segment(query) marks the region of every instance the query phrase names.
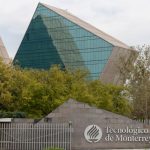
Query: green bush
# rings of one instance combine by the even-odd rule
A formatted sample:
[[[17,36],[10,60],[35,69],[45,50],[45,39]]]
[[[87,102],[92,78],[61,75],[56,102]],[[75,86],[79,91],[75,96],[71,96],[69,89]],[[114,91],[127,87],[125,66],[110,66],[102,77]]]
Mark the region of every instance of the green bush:
[[[28,118],[41,118],[45,116],[51,112],[66,101],[71,98],[81,102],[86,103],[93,106],[120,114],[130,116],[131,108],[129,102],[126,98],[127,96],[123,94],[124,88],[120,86],[110,85],[104,84],[97,80],[93,81],[87,79],[88,75],[87,71],[81,70],[75,70],[73,71],[61,70],[57,65],[47,70],[25,69],[3,64],[0,60],[0,110],[4,111],[6,112],[1,114],[2,117],[22,118],[25,117],[25,114],[19,112],[25,112]]]
[[[27,115],[23,112],[8,112],[0,111],[0,118],[25,118],[26,116]]]

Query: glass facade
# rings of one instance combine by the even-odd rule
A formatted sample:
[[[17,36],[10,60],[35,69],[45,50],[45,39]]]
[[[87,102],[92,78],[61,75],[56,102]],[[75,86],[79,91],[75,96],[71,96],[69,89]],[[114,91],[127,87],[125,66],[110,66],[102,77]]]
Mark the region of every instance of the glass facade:
[[[39,4],[28,28],[21,44],[15,57],[14,62],[18,64],[24,68],[31,68],[46,69],[50,68],[53,64],[60,64],[62,68],[70,69],[83,68],[89,71],[91,79],[98,79],[106,64],[112,51],[113,45],[83,28],[67,19],[66,18],[47,8],[41,4]]]

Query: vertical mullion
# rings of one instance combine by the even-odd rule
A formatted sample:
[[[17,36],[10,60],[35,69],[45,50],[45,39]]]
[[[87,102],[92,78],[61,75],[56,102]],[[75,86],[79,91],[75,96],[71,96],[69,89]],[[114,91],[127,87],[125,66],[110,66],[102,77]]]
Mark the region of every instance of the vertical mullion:
[[[26,143],[26,124],[24,122],[24,144],[25,150],[27,149],[26,146],[27,148]]]
[[[33,122],[31,125],[31,149],[34,150],[33,145]]]
[[[45,149],[47,149],[47,135],[46,128],[46,124],[44,122],[44,138],[45,136],[44,140],[45,144],[44,145]]]
[[[50,128],[50,147],[52,147],[52,124],[49,124]]]
[[[63,149],[65,147],[64,144],[64,131],[65,133],[64,128],[64,124],[62,125],[63,131],[63,136],[62,141]]]
[[[61,125],[57,124],[57,128],[58,140],[58,148],[60,148],[60,143],[59,130],[60,129],[59,126]]]
[[[57,124],[55,124],[55,133],[54,140],[56,149],[58,146],[58,137]]]
[[[20,136],[20,140],[19,138],[20,142],[20,144],[19,149],[22,150],[23,146],[22,148],[23,142],[22,144],[23,140],[22,142],[23,138],[22,139],[23,135],[22,137],[23,132],[22,129],[23,131],[22,124],[21,122],[20,126],[20,130],[19,128],[20,132],[19,130],[20,134],[19,132]]]
[[[7,142],[8,144],[7,137],[7,127],[8,123],[6,123],[5,126],[5,145],[7,150]]]
[[[69,127],[70,140],[69,143],[70,141],[70,150],[71,150],[71,145],[72,147],[71,143],[72,145],[71,141],[72,143],[72,123]]]
[[[5,145],[5,139],[4,141],[5,136],[4,127],[4,123],[2,123],[3,125],[3,131],[2,129],[3,133],[3,139],[2,137],[3,142],[2,147],[3,149]]]
[[[54,148],[53,141],[54,141],[53,137],[54,139],[53,131],[54,133],[54,124],[52,124],[52,148]]]
[[[33,131],[34,135],[33,136],[33,144],[34,142],[33,146],[34,144],[34,149],[32,150],[36,150],[36,145],[35,141],[36,133],[36,126],[34,126]]]
[[[22,142],[21,140],[22,146],[20,147],[24,150],[24,140],[25,142],[24,133],[24,124],[22,122]]]

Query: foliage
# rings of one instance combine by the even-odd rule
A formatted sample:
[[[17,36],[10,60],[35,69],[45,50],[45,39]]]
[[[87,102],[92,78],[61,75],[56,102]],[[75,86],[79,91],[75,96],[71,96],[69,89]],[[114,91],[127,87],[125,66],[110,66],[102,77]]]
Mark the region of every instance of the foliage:
[[[131,108],[125,94],[123,94],[124,89],[122,86],[108,85],[102,84],[99,80],[91,81],[87,79],[88,72],[81,70],[70,71],[62,70],[57,66],[52,67],[50,70],[21,69],[21,68],[3,64],[4,63],[0,62],[0,106],[1,110],[5,111],[18,112],[25,112],[27,115],[27,117],[38,118],[42,117],[46,115],[70,98],[76,99],[78,101],[84,102],[96,107],[108,110],[117,113],[130,116]]]
[[[126,81],[126,86],[129,90],[129,98],[131,99],[133,106],[133,115],[137,118],[143,118],[147,119],[150,118],[150,111],[149,113],[150,107],[150,46],[147,46],[145,45],[141,47],[137,47],[137,49],[139,52],[139,54],[135,63],[131,63],[132,61],[131,56],[130,61],[126,62],[122,59],[123,69],[122,74],[124,71],[124,74],[123,75],[127,82]]]
[[[7,111],[9,112],[0,111],[0,118],[25,118],[26,116],[27,115],[23,112],[11,112]]]

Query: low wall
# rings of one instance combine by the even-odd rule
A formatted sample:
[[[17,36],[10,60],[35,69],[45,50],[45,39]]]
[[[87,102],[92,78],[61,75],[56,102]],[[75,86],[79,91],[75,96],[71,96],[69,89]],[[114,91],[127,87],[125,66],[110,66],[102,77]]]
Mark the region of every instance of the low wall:
[[[89,105],[72,100],[69,100],[69,101],[65,103],[59,107],[47,116],[46,115],[46,119],[42,119],[41,122],[47,121],[53,123],[73,122],[72,123],[73,130],[72,137],[72,149],[75,150],[92,150],[105,149],[134,148],[146,148],[146,147],[150,148],[150,143],[146,141],[120,141],[123,139],[120,138],[124,138],[123,140],[126,140],[125,138],[130,137],[130,139],[128,140],[137,140],[133,138],[145,137],[145,136],[149,137],[150,133],[139,133],[136,135],[131,134],[133,133],[122,133],[122,137],[121,137],[121,133],[114,133],[113,131],[118,129],[123,130],[140,130],[147,129],[147,127],[143,124],[123,116],[112,113],[104,110],[91,107]],[[96,125],[100,128],[102,132],[102,136],[100,140],[97,142],[90,142],[86,139],[85,134],[85,130],[89,125],[93,125],[91,127]],[[93,138],[92,140],[96,140],[93,137],[96,136],[96,130],[92,129],[95,131],[93,131],[95,135],[90,138]]]

